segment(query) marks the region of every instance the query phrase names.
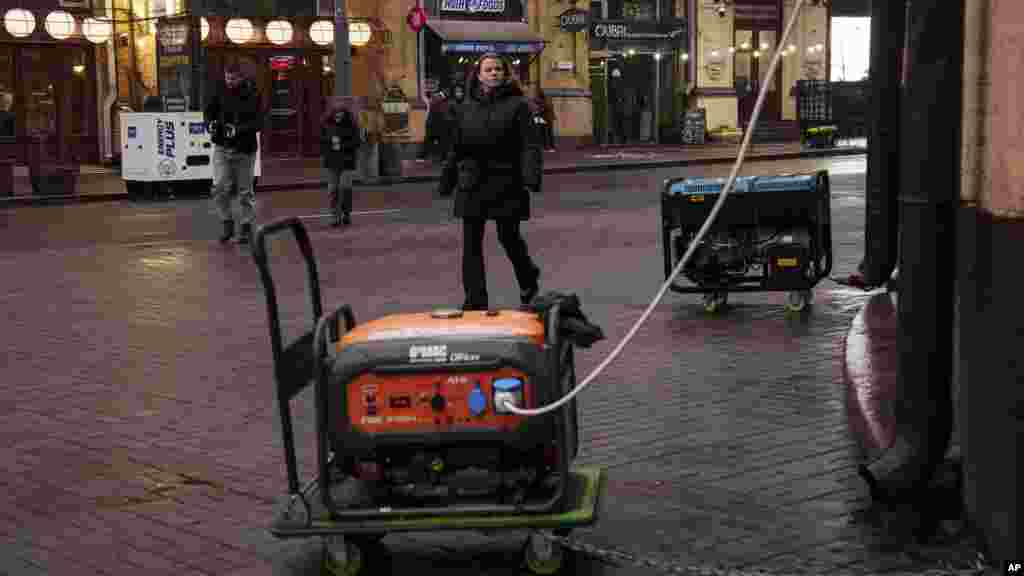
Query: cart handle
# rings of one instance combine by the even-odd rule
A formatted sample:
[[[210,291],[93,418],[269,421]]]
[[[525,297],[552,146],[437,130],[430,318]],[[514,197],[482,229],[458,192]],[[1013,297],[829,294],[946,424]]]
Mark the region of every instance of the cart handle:
[[[303,255],[307,269],[314,325],[322,315],[322,304],[316,263],[308,233],[298,217],[287,217],[260,226],[254,235],[253,256],[259,270],[267,300],[271,342],[275,366],[279,365],[282,353],[281,333],[275,285],[270,271],[266,249],[266,237],[288,229],[292,231]]]

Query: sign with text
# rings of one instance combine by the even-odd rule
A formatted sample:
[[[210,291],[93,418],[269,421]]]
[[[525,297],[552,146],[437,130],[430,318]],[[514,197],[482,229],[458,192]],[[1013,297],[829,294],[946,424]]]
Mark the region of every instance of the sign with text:
[[[487,20],[519,21],[525,19],[523,4],[524,0],[438,0],[437,5],[439,9],[439,13],[442,17]]]
[[[620,20],[591,20],[589,32],[592,39],[599,42],[617,41],[651,43],[672,42],[682,42],[686,36],[686,21],[679,19],[663,20],[659,22]]]
[[[441,11],[463,12],[474,13],[480,12],[491,13],[504,13],[506,9],[505,0],[442,0]]]
[[[576,8],[570,8],[562,13],[559,17],[559,27],[563,32],[574,33],[587,29],[589,17],[589,12]]]

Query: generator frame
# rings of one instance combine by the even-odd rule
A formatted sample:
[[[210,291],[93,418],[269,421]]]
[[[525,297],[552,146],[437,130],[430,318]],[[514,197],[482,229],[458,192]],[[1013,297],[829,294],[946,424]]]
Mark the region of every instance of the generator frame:
[[[713,279],[684,285],[677,279],[668,287],[674,292],[688,294],[705,294],[705,309],[713,313],[726,303],[728,292],[745,292],[785,291],[791,293],[785,307],[792,311],[800,311],[810,303],[812,287],[831,273],[833,262],[831,226],[831,196],[828,171],[823,170],[812,173],[737,178],[735,187],[708,231],[709,236],[739,227],[758,227],[764,224],[777,225],[787,220],[793,227],[806,229],[811,239],[810,259],[815,269],[814,275],[800,282],[772,283],[765,273]],[[719,195],[725,179],[714,180],[715,188],[710,185],[713,180],[679,177],[665,180],[661,192],[661,240],[665,280],[669,278],[683,251],[673,254],[673,241],[678,235],[690,242],[704,223]],[[708,190],[687,191],[672,193],[674,187],[689,180],[708,180]],[[780,194],[790,194],[788,201],[798,197],[801,202],[779,203]]]
[[[329,379],[328,344],[335,343],[357,325],[351,307],[345,304],[324,316],[316,262],[308,232],[298,217],[287,217],[259,227],[254,237],[253,252],[266,296],[276,391],[287,474],[287,494],[277,516],[270,526],[270,533],[279,538],[354,536],[373,539],[390,532],[450,530],[550,530],[566,536],[573,527],[591,525],[597,521],[601,498],[606,488],[606,471],[601,467],[572,465],[569,446],[575,454],[579,437],[568,438],[569,430],[577,431],[575,399],[557,411],[555,427],[560,440],[557,493],[541,506],[490,505],[419,508],[365,508],[357,510],[343,510],[333,500],[330,487],[338,472],[336,455],[330,452],[329,428],[331,420],[326,391]],[[288,344],[283,343],[275,284],[268,263],[266,238],[282,231],[292,231],[305,262],[313,323],[313,327]],[[291,400],[311,385],[315,388],[317,477],[300,486],[291,405]],[[561,336],[562,320],[556,303],[545,315],[545,341],[542,352],[547,358],[543,371],[521,365],[516,367],[542,379],[555,378],[552,390],[561,390],[562,375],[556,368],[566,363],[575,375],[572,344]],[[443,364],[444,371],[476,370],[493,367],[492,363],[464,362]],[[527,546],[529,563],[539,562],[532,546]],[[402,370],[428,369],[432,367],[402,366]]]

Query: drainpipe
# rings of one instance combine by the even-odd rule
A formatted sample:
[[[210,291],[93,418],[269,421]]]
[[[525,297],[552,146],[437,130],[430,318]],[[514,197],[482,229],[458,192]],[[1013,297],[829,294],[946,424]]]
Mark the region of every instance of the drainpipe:
[[[935,509],[927,502],[929,485],[950,444],[953,419],[952,388],[954,327],[953,323],[956,240],[955,211],[959,201],[964,3],[945,0],[913,0],[909,13],[911,73],[901,108],[903,143],[900,153],[901,166],[900,195],[902,233],[900,237],[901,277],[899,309],[899,392],[892,408],[895,424],[895,442],[879,459],[860,470],[876,499],[919,511]]]
[[[862,273],[868,286],[879,286],[889,278],[896,266],[899,228],[898,207],[900,168],[900,104],[901,92],[899,59],[894,57],[904,46],[906,10],[902,2],[871,2],[870,72],[870,96],[865,229],[865,257]]]
[[[116,51],[117,35],[115,29],[111,39],[101,48],[107,52],[106,70],[102,77],[97,73],[98,93],[104,95],[98,114],[99,119],[100,143],[100,157],[110,162],[115,152],[115,145],[113,139],[113,125],[114,121],[112,107],[117,98],[117,90]],[[108,0],[105,9],[106,17],[112,20],[114,19],[113,0]]]

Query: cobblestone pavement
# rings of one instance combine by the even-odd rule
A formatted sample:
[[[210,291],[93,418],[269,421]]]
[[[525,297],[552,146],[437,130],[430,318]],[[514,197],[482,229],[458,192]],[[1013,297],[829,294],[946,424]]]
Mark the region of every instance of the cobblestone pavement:
[[[3,355],[0,434],[6,440],[0,454],[0,575],[156,574],[317,574],[318,542],[275,540],[265,531],[286,484],[273,392],[265,301],[249,251],[212,242],[218,231],[207,200],[170,203],[26,207],[0,211],[0,296],[6,320],[0,339]],[[604,514],[596,527],[576,533],[582,541],[682,563],[714,562],[736,567],[823,573],[833,569],[923,568],[927,563],[910,557],[872,522],[844,428],[840,366],[843,334],[865,297],[826,282],[817,287],[814,311],[802,318],[785,318],[780,293],[734,295],[727,314],[706,316],[695,296],[668,295],[618,360],[580,396],[582,461],[608,466],[610,477]],[[662,281],[657,186],[678,169],[551,178],[524,233],[544,272],[543,288],[577,292],[589,317],[603,327],[608,339],[577,355],[581,379],[624,337]],[[418,184],[358,193],[354,227],[336,231],[310,219],[326,305],[352,304],[357,320],[460,303],[458,223],[447,217],[447,202],[433,198]],[[518,574],[520,535],[391,535],[370,558],[373,574]],[[749,170],[768,174],[834,165],[835,274],[852,273],[861,252],[863,208],[863,158],[759,164]],[[291,244],[271,244],[286,336],[308,326],[301,265]],[[263,218],[316,213],[327,195],[320,191],[290,191],[261,196]],[[486,251],[492,299],[511,307],[518,297],[513,275],[490,228]],[[301,472],[308,477],[313,463],[310,393],[297,399]],[[580,554],[569,566],[574,574],[653,574],[652,569],[617,567]],[[729,167],[704,167],[687,173],[724,173]],[[931,552],[946,557],[963,551],[950,548]]]

